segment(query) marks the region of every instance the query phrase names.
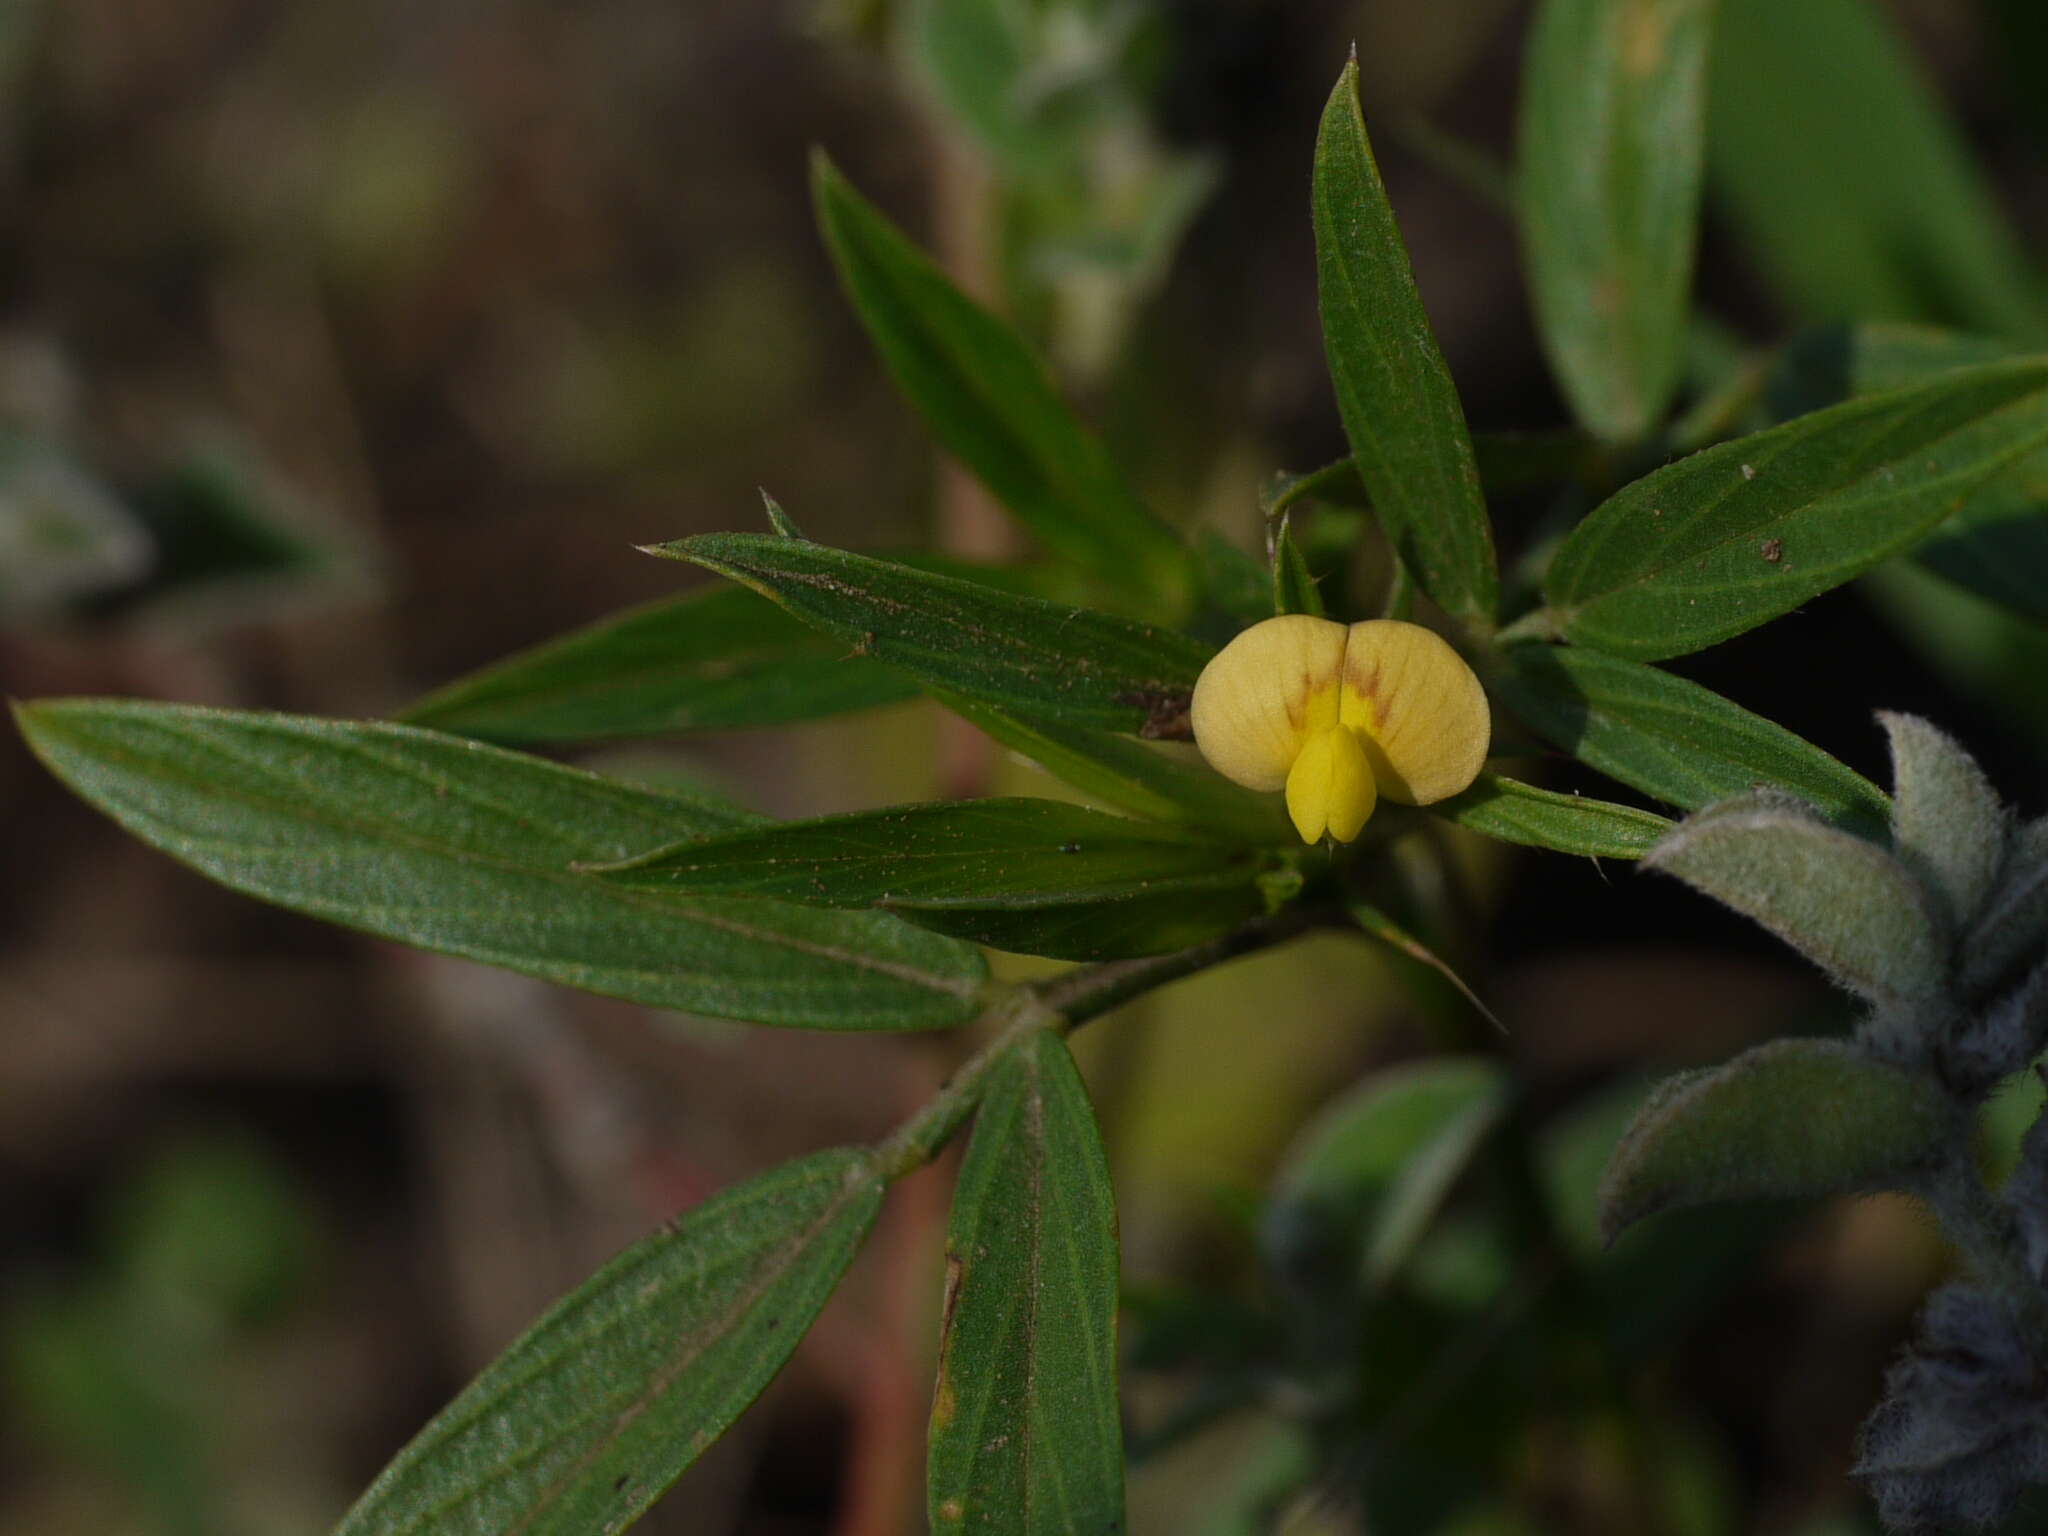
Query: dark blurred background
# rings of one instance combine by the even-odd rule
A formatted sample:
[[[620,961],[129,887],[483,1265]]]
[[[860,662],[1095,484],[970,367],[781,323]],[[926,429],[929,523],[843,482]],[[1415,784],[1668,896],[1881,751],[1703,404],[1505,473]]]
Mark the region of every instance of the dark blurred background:
[[[1350,45],[1420,284],[1476,428],[1558,427],[1496,181],[1509,153],[1524,7],[1510,0],[1203,0],[1143,7],[1090,206],[1063,210],[1090,237],[1133,206],[1145,239],[1109,261],[1040,259],[993,234],[1009,169],[893,40],[886,1],[0,0],[0,682],[11,697],[101,693],[372,717],[506,651],[701,579],[632,545],[757,522],[763,484],[820,540],[876,548],[932,537],[971,553],[1010,547],[894,394],[833,283],[808,215],[806,153],[818,144],[972,288],[1020,314],[1164,511],[1251,545],[1261,480],[1341,453],[1317,332],[1306,182],[1317,113]],[[887,1129],[940,1079],[957,1041],[796,1035],[667,1017],[354,937],[214,889],[71,801],[10,735],[0,755],[0,1529],[10,1533],[323,1532],[413,1430],[552,1299],[657,1220],[786,1155]],[[1115,1162],[1131,1280],[1230,1266],[1233,1217],[1308,1112],[1374,1065],[1446,1043],[1371,951],[1332,942],[1189,984],[1081,1037]],[[1473,852],[1488,942],[1467,955],[1538,1107],[1728,1050],[1826,1008],[1814,978],[1704,902],[1617,868]],[[1940,1256],[1929,1227],[1904,1206],[1873,1202],[1816,1213],[1704,1321],[1668,1365],[1722,1493],[1702,1531],[1788,1530],[1856,1508],[1843,1482],[1853,1432]],[[781,1382],[644,1526],[651,1531],[886,1536],[922,1529],[920,1464],[948,1168],[903,1185],[851,1280]],[[2029,811],[2041,810],[2042,716],[2015,719],[1853,589],[1686,668],[1883,778],[1873,706],[1921,710],[1956,731]],[[783,815],[934,795],[956,745],[922,706],[871,718],[598,753],[599,767],[710,783]],[[2040,95],[2013,88],[2011,8],[1924,0],[1886,8],[2023,231],[2043,227]],[[1228,1429],[1132,1472],[1135,1530],[1189,1532],[1244,1452]],[[1698,290],[1736,343],[1781,338],[1795,316],[1710,205]],[[1555,1464],[1557,1529],[1622,1530],[1601,1514],[1569,1457]]]

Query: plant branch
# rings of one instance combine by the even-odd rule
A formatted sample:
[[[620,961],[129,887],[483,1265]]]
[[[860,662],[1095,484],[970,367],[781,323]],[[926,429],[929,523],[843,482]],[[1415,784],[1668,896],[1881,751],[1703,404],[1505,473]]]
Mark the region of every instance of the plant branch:
[[[1045,981],[1016,987],[993,1003],[982,1017],[998,1031],[992,1041],[968,1060],[929,1103],[875,1148],[874,1167],[890,1183],[930,1161],[958,1131],[979,1102],[989,1070],[1020,1041],[1042,1029],[1067,1032],[1150,991],[1240,957],[1282,944],[1317,929],[1346,926],[1341,911],[1306,905],[1248,921],[1215,938],[1169,954],[1109,962],[1082,968]]]

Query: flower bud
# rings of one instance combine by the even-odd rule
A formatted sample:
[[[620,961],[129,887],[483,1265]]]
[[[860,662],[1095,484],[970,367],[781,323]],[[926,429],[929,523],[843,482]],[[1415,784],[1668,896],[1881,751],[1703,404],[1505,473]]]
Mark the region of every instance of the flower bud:
[[[1304,841],[1355,839],[1382,796],[1403,804],[1429,804],[1465,790],[1483,766],[1490,740],[1490,717],[1484,693],[1473,671],[1443,639],[1421,626],[1388,619],[1345,625],[1303,614],[1265,620],[1238,635],[1206,666],[1194,690],[1191,715],[1196,741],[1209,763],[1227,778],[1257,791],[1285,790],[1290,816]]]

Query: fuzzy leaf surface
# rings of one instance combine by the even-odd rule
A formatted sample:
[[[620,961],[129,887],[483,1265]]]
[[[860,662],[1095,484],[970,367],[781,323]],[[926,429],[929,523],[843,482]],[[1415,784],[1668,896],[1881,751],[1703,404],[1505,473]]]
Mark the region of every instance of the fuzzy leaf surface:
[[[602,871],[603,879],[636,889],[778,898],[836,907],[883,907],[923,925],[1000,948],[1067,958],[1098,959],[1165,952],[1211,936],[1264,909],[1259,855],[1184,830],[1042,799],[1002,798],[906,806],[756,827],[715,838],[674,844]]]
[[[1464,411],[1428,320],[1367,134],[1357,92],[1357,65],[1343,71],[1321,119],[1312,183],[1319,294],[1327,359],[1344,428],[1382,529],[1427,594],[1450,614],[1490,626],[1498,603],[1498,580],[1491,534]]]
[[[1703,161],[1705,92],[1713,0],[1549,0],[1538,9],[1525,56],[1518,136],[1521,230],[1539,333],[1578,419],[1603,438],[1637,439],[1659,420],[1677,382],[1686,324]]]
[[[947,1237],[947,1294],[928,1444],[928,1509],[934,1536],[987,1532],[1022,1536],[1107,1536],[1124,1530],[1124,1465],[1118,1406],[1116,1335],[1119,1264],[1115,1210],[1107,1163],[1086,1091],[1063,1041],[1049,1031],[1032,1034],[994,1067],[956,1187]]]
[[[1669,1078],[1648,1100],[1616,1150],[1601,1191],[1601,1229],[1607,1241],[1638,1220],[1666,1209],[1724,1200],[1770,1197],[1811,1197],[1884,1187],[1931,1158],[1952,1130],[1952,1111],[1937,1083],[1867,1057],[1843,1041],[1794,1039],[1769,1042],[1718,1068]]]
[[[1427,808],[1429,812],[1468,829],[1502,841],[1587,856],[1639,859],[1674,826],[1670,819],[1636,808],[1548,790],[1483,771],[1469,790]]]
[[[404,1449],[345,1518],[335,1536],[581,1536],[628,1527],[721,1434],[779,1370],[836,1285],[878,1212],[884,1187],[861,1152],[839,1149],[800,1159],[717,1195],[619,1256],[556,1306],[490,1366]]]
[[[1758,922],[1822,967],[1839,984],[1880,1005],[1900,1004],[1937,996],[1945,985],[1947,947],[1945,915],[1934,908],[1924,887],[1887,848],[1824,823],[1805,804],[1767,792],[1732,799],[1686,819],[1645,857],[1645,866],[1671,874]]]
[[[1894,774],[1893,846],[1901,859],[1946,899],[1950,915],[1959,929],[1969,924],[1991,892],[2005,858],[2008,828],[2004,807],[1976,762],[1959,744],[1924,719],[1881,711],[1878,717],[1890,740]]]
[[[1958,370],[1914,387],[1851,401],[1691,455],[1628,485],[1597,507],[1561,545],[1546,577],[1545,598],[1567,638],[1632,659],[1650,661],[1692,652],[1766,622],[1916,543],[1967,502],[1989,479],[2048,442],[2048,360],[2034,359]]]
[[[1875,832],[1886,827],[1890,806],[1882,790],[1817,747],[1705,687],[1650,666],[1583,647],[1519,645],[1503,648],[1501,666],[1489,681],[1525,722],[1563,751],[1616,780],[1668,804],[1692,811],[1763,785],[1779,787],[1815,803],[1828,817]]]
[[[1192,555],[1179,536],[1144,507],[1115,468],[1105,447],[1060,398],[1046,369],[1012,329],[961,291],[820,154],[812,163],[816,214],[845,289],[896,383],[920,410],[936,435],[1049,550],[1139,595],[1156,595],[1156,611],[1174,612],[1192,584]]]
[[[572,870],[577,862],[614,860],[678,838],[736,831],[751,819],[724,806],[626,785],[507,751],[413,727],[85,698],[20,706],[16,715],[32,747],[69,787],[145,841],[225,885],[269,902],[380,936],[633,1001],[754,1022],[824,1028],[936,1028],[963,1022],[975,1012],[985,969],[974,951],[879,914],[827,913],[787,904],[678,897],[625,889]]]
[[[1162,730],[1184,719],[1187,700],[1211,649],[1183,634],[1086,609],[998,591],[967,581],[795,539],[735,533],[699,535],[656,547],[653,552],[694,562],[755,590],[856,651],[899,667],[925,684],[1035,718],[1109,731]]]

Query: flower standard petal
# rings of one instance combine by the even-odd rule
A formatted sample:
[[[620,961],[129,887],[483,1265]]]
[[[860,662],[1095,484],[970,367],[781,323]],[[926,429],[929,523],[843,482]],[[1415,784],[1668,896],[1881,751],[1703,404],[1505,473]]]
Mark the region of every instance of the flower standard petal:
[[[1490,743],[1490,713],[1485,694],[1473,670],[1444,639],[1426,628],[1398,620],[1373,620],[1350,625],[1345,652],[1340,708],[1342,722],[1360,732],[1379,792],[1399,803],[1421,805],[1445,799],[1469,787],[1483,767]]]
[[[1191,704],[1191,721],[1197,744],[1210,765],[1232,781],[1264,793],[1281,789],[1311,733],[1338,724],[1340,678],[1348,635],[1342,624],[1304,614],[1269,618],[1239,634],[1210,661],[1198,678]]]

